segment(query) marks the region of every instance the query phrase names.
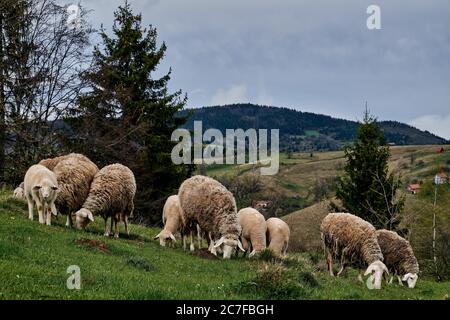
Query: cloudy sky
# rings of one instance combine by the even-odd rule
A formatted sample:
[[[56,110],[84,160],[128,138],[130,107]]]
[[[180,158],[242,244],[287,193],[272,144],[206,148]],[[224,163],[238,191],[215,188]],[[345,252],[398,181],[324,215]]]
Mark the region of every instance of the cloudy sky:
[[[371,111],[382,120],[398,120],[435,133],[450,140],[450,0],[342,0],[338,1],[308,0],[128,0],[136,12],[142,12],[144,23],[157,26],[160,40],[166,42],[168,50],[164,63],[160,67],[160,73],[173,67],[172,89],[180,88],[188,94],[190,107],[246,102],[287,107],[355,120],[361,119],[364,103],[367,99]],[[92,10],[90,19],[94,27],[104,26],[109,30],[113,20],[113,11],[124,0],[81,0],[82,5]],[[377,4],[381,9],[381,30],[369,30],[366,25],[368,5]]]

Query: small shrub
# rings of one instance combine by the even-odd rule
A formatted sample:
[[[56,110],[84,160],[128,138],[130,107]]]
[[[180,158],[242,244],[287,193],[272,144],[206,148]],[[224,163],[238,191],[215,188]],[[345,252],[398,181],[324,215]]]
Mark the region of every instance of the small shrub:
[[[145,271],[150,272],[155,271],[155,269],[145,258],[137,256],[134,256],[127,259],[127,264],[138,269],[141,269]]]
[[[255,278],[250,281],[239,282],[235,289],[241,293],[250,294],[264,299],[285,300],[307,299],[310,296],[309,289],[299,282],[294,273],[280,265],[266,265],[263,269],[258,272]]]

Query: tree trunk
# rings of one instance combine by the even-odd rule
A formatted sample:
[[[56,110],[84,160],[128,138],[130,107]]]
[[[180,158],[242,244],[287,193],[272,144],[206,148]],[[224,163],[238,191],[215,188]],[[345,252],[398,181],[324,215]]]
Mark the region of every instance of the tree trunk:
[[[4,88],[4,61],[3,38],[3,17],[1,12],[0,14],[0,184],[4,183],[5,177],[5,158],[6,136],[6,108]]]

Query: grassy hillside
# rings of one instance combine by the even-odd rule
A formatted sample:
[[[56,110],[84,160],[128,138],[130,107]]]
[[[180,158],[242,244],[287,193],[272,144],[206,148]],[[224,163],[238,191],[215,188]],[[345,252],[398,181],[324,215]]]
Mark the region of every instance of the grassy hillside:
[[[321,181],[330,185],[335,177],[342,174],[345,163],[344,153],[339,151],[331,152],[313,152],[293,153],[289,154],[285,153],[280,153],[280,166],[278,174],[271,176],[261,176],[261,189],[250,196],[254,199],[269,199],[283,197],[285,202],[290,204],[282,208],[280,215],[285,215],[312,205],[318,201],[315,196],[317,186]],[[436,152],[442,147],[437,145],[428,145],[424,146],[397,146],[391,147],[390,169],[401,174],[404,185],[421,181],[431,180],[440,168],[450,173],[450,146],[444,146],[446,153],[440,153]],[[211,165],[206,167],[207,175],[219,178],[223,176],[238,177],[260,172],[258,166],[247,164],[242,165]],[[327,196],[333,196],[331,191]]]
[[[225,261],[212,257],[202,250],[194,255],[177,248],[164,248],[152,239],[158,230],[132,224],[130,238],[107,239],[102,236],[102,222],[98,220],[87,232],[69,230],[63,226],[63,217],[52,226],[44,226],[35,221],[29,221],[26,216],[26,206],[24,202],[11,198],[11,192],[2,190],[0,196],[0,299],[448,299],[450,292],[450,283],[439,283],[419,280],[417,287],[411,290],[397,285],[385,286],[381,291],[370,291],[357,281],[355,271],[351,269],[346,277],[334,280],[326,274],[322,255],[313,251],[308,253],[292,253],[289,259],[282,263],[274,261],[270,262],[240,258]],[[71,265],[78,265],[81,269],[81,290],[70,290],[66,289],[67,269]]]

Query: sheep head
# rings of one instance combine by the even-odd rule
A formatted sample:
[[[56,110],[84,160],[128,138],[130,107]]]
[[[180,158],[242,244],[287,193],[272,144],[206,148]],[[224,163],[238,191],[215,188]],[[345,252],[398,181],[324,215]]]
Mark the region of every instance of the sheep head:
[[[176,242],[176,239],[172,232],[166,230],[162,230],[159,234],[154,237],[155,240],[159,238],[159,241],[161,246],[166,246],[166,244],[169,244],[173,242]]]
[[[364,276],[368,276],[369,274],[369,277],[366,283],[369,289],[381,289],[381,284],[383,275],[383,271],[389,274],[388,270],[384,263],[378,260],[369,265],[367,269],[364,274]]]
[[[235,239],[228,237],[223,236],[215,243],[214,248],[221,248],[223,252],[223,258],[225,259],[229,259],[234,251],[238,248],[243,251],[246,252],[243,248],[242,244],[239,239]]]
[[[54,196],[57,192],[59,187],[52,182],[47,180],[43,180],[38,184],[34,185],[32,189],[35,193],[36,191],[44,201],[54,198]]]
[[[81,230],[85,229],[88,224],[92,221],[93,222],[94,221],[94,217],[91,211],[87,209],[83,208],[82,208],[75,213],[76,217],[76,225],[77,229]]]
[[[402,281],[406,281],[408,285],[409,288],[414,288],[416,284],[418,277],[418,275],[414,273],[408,273],[403,276]]]

